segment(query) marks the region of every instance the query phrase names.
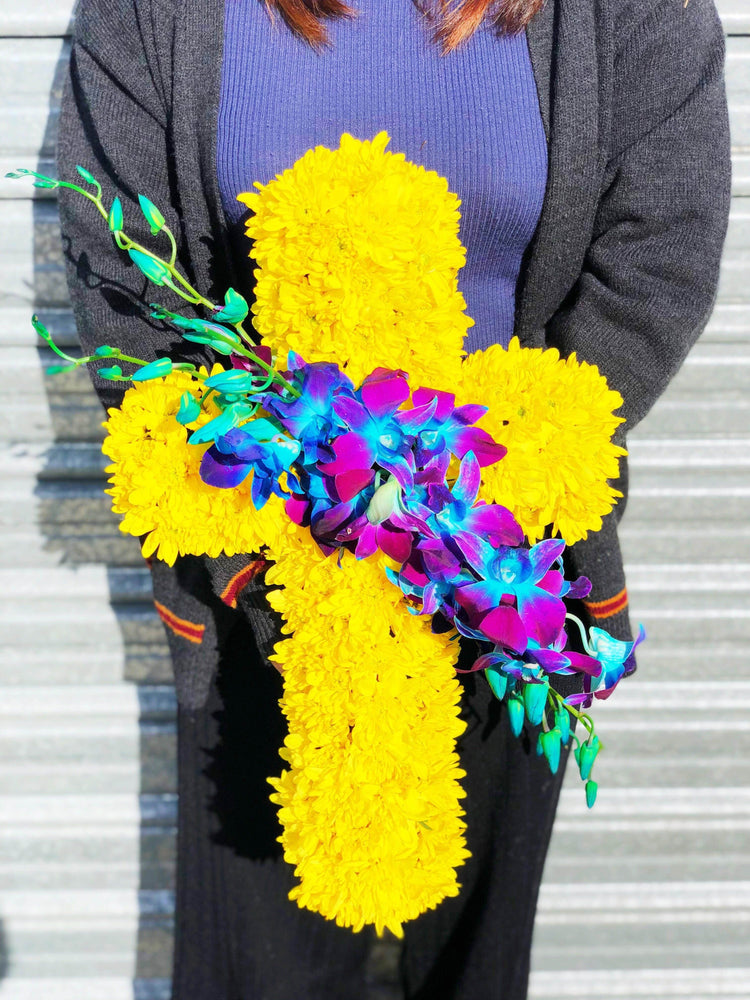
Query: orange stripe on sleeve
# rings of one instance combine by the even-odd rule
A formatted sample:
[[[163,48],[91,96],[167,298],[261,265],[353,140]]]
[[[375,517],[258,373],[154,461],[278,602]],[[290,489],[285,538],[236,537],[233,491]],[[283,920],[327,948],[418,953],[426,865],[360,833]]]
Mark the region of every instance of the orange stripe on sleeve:
[[[237,604],[237,598],[241,590],[256,576],[265,569],[267,564],[265,559],[261,558],[251,562],[231,578],[221,595],[221,600],[230,607],[236,608]]]
[[[171,629],[174,633],[194,643],[198,644],[202,642],[206,625],[190,622],[177,616],[163,605],[154,600],[155,607],[160,617],[167,627]]]
[[[595,602],[589,601],[584,601],[585,607],[592,616],[599,619],[605,619],[613,616],[623,610],[628,604],[627,590],[624,588],[620,592],[607,600]]]

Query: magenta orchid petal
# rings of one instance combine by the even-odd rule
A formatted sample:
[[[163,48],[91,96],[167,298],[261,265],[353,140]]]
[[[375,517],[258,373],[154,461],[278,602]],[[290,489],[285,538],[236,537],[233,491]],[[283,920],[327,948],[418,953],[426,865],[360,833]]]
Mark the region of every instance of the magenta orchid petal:
[[[412,399],[415,406],[422,406],[434,400],[436,404],[435,418],[440,424],[449,419],[454,412],[455,400],[455,395],[444,391],[423,387],[419,387],[412,395]]]
[[[506,606],[500,606],[490,611],[487,615],[483,617],[479,629],[484,635],[498,646],[508,649],[520,654],[526,651],[528,640],[527,632],[517,611],[513,608]]]
[[[310,502],[302,497],[296,495],[292,495],[285,501],[285,510],[287,515],[293,523],[301,526],[305,525],[310,506]]]
[[[337,458],[332,462],[318,465],[320,473],[333,476],[350,471],[354,468],[363,469],[370,469],[375,459],[376,454],[375,450],[365,438],[355,432],[348,432],[336,438],[333,442],[333,449]]]
[[[565,588],[566,582],[562,573],[557,570],[550,570],[538,581],[537,586],[556,597],[560,596]]]
[[[469,532],[461,532],[461,550],[469,564],[479,575],[484,576],[486,567],[490,565],[497,554],[493,546],[483,539]]]
[[[385,470],[389,472],[395,477],[399,484],[405,491],[409,492],[413,489],[414,483],[414,473],[407,460],[397,456],[391,459],[387,460],[381,455],[379,458],[379,463]]]
[[[361,559],[366,558],[374,554],[378,548],[378,540],[376,527],[367,523],[359,535],[355,550],[356,559]]]
[[[412,538],[410,533],[389,528],[387,524],[383,523],[377,526],[376,533],[378,547],[388,556],[401,564],[407,561],[411,553],[412,547]]]
[[[517,595],[518,605],[518,612],[528,632],[530,638],[535,639],[541,647],[546,647],[552,644],[559,633],[564,624],[566,611],[564,603],[559,599],[538,588],[520,590]]]
[[[360,389],[360,394],[363,402],[371,414],[376,417],[382,417],[393,413],[410,397],[410,390],[406,375],[403,371],[378,368],[364,380]]]
[[[585,654],[572,651],[567,651],[566,653],[571,665],[576,671],[592,677],[598,677],[602,672],[602,665],[600,661],[592,657]]]
[[[416,587],[426,588],[430,581],[430,577],[415,565],[413,560],[410,560],[401,567],[400,574],[408,583]]]
[[[364,489],[371,484],[375,476],[373,469],[359,469],[355,468],[335,475],[335,484],[337,493],[341,501],[348,501],[352,499]]]
[[[487,669],[493,667],[497,667],[507,662],[507,657],[500,653],[493,651],[482,655],[477,658],[468,672]]]
[[[423,597],[423,605],[422,612],[426,615],[432,615],[436,613],[440,606],[440,593],[438,585],[431,580],[424,588]]]
[[[499,444],[485,431],[480,428],[471,426],[458,428],[450,437],[450,448],[458,458],[463,458],[468,451],[473,451],[480,466],[485,467],[493,464],[502,459],[507,454],[507,448],[503,445]]]
[[[442,484],[449,469],[451,458],[450,454],[447,450],[443,450],[429,459],[415,475],[415,484],[422,485],[437,484]]]
[[[456,590],[456,598],[459,604],[473,617],[488,611],[498,604],[496,596],[497,592],[495,587],[482,581],[462,586]]]
[[[491,540],[494,544],[515,547],[520,546],[524,538],[523,530],[512,514],[507,508],[494,504],[482,504],[471,509],[466,516],[466,522],[469,530]]]
[[[349,501],[336,504],[313,518],[313,531],[316,537],[320,536],[333,538],[344,523],[352,517],[354,507],[353,502]]]
[[[564,700],[565,703],[572,706],[577,706],[581,705],[587,707],[591,705],[591,694],[587,692],[582,692],[569,695]]]
[[[453,412],[453,417],[461,423],[468,425],[476,423],[483,416],[488,412],[488,407],[477,404],[466,404],[456,408]]]

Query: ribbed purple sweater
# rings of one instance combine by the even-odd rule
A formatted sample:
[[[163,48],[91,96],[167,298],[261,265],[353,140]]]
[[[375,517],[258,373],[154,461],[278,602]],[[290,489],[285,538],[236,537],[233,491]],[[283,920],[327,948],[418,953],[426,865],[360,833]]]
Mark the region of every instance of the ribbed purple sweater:
[[[391,149],[443,175],[462,200],[461,239],[467,249],[467,260],[458,281],[476,325],[468,333],[466,347],[470,352],[497,342],[506,345],[512,337],[516,286],[523,255],[539,220],[547,177],[547,147],[525,35],[501,39],[489,28],[479,30],[466,46],[444,57],[430,38],[430,27],[411,0],[358,0],[354,20],[329,22],[330,48],[318,54],[279,23],[273,25],[263,4],[249,0],[227,0],[218,137],[217,175],[228,220],[236,224],[244,212],[235,195],[251,188],[254,181],[268,182],[314,145],[337,146],[343,131],[365,140],[386,129],[391,137]]]

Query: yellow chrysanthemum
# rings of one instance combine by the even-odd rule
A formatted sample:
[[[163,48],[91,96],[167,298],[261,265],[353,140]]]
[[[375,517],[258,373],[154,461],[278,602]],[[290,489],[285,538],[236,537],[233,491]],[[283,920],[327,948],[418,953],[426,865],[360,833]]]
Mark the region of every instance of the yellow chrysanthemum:
[[[479,424],[508,449],[507,455],[499,462],[484,469],[481,498],[504,505],[512,511],[532,543],[540,539],[549,525],[570,545],[601,527],[602,517],[611,510],[620,494],[606,482],[618,476],[619,457],[627,453],[610,438],[623,419],[612,413],[623,403],[620,394],[610,388],[595,366],[577,360],[575,354],[563,360],[556,349],[523,349],[515,337],[506,350],[496,345],[465,358],[460,371],[463,401],[481,402],[490,408]]]
[[[143,545],[144,556],[155,554],[171,566],[179,554],[216,556],[223,553],[253,552],[276,537],[286,520],[282,504],[274,496],[261,511],[255,511],[250,495],[251,477],[235,489],[219,489],[202,482],[199,472],[202,456],[208,445],[190,445],[186,428],[175,419],[182,394],[187,390],[201,396],[200,383],[185,372],[175,372],[162,379],[133,384],[127,391],[119,409],[110,409],[102,451],[113,461],[109,467],[113,511],[123,515],[120,530],[136,536],[147,535]],[[209,406],[196,423],[188,426],[193,429],[217,414],[218,410]]]
[[[271,781],[282,825],[285,856],[301,880],[290,895],[297,903],[358,932],[367,923],[402,934],[402,924],[459,891],[455,870],[466,858],[459,764],[454,742],[466,725],[458,718],[460,690],[454,671],[456,644],[431,632],[428,620],[406,614],[399,591],[384,582],[384,557],[358,562],[348,551],[341,560],[323,557],[300,528],[286,533],[268,581],[285,585],[269,594],[271,605],[282,613],[292,637],[277,645],[275,658],[284,671],[283,708],[290,730],[282,754],[290,768]]]
[[[255,242],[250,254],[257,262],[253,323],[267,345],[284,358],[291,348],[308,360],[339,362],[356,384],[377,367],[402,368],[414,377],[417,364],[428,386],[450,388],[466,331],[473,321],[465,314],[465,302],[457,287],[457,273],[466,257],[458,236],[460,201],[441,176],[386,150],[389,136],[384,131],[368,142],[343,134],[338,150],[316,147],[267,185],[257,184],[258,192],[238,196],[254,212],[247,223],[247,235]]]

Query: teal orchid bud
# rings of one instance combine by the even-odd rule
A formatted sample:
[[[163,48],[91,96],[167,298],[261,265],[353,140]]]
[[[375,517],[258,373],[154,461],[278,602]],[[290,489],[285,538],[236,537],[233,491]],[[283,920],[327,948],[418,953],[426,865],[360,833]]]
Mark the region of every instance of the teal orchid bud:
[[[188,392],[186,392],[181,396],[180,405],[176,417],[177,421],[182,425],[186,425],[196,420],[200,414],[201,410],[201,406],[197,399]]]
[[[77,164],[76,169],[77,173],[88,183],[95,186],[99,186],[97,181],[93,175],[87,170],[81,166]]]
[[[94,357],[109,357],[114,356],[118,354],[118,350],[108,345],[102,345],[96,349],[94,353]]]
[[[396,478],[391,475],[388,480],[376,489],[366,511],[367,520],[372,525],[380,524],[393,514],[398,509],[401,496],[401,487]]]
[[[518,737],[523,729],[524,717],[524,702],[522,696],[514,691],[507,700],[507,704],[510,728],[514,735]]]
[[[119,380],[122,376],[122,370],[120,366],[116,365],[111,367],[98,369],[97,374],[102,378],[106,380]]]
[[[31,318],[32,326],[39,337],[47,343],[50,344],[52,340],[52,336],[42,322],[41,322],[35,313]]]
[[[559,767],[561,751],[561,743],[560,734],[557,729],[553,729],[546,732],[541,733],[540,738],[544,754],[549,764],[551,772],[555,775]]]
[[[54,189],[59,186],[59,182],[50,178],[44,177],[38,177],[33,184],[34,187],[42,189]]]
[[[586,801],[589,809],[592,808],[596,800],[598,788],[597,782],[592,779],[587,781],[585,788]]]
[[[219,437],[225,434],[234,427],[237,426],[241,417],[236,413],[235,408],[230,406],[220,414],[192,433],[189,440],[189,444],[203,444],[214,441]]]
[[[120,198],[116,197],[111,206],[108,218],[108,224],[110,231],[114,233],[122,231],[124,225],[124,221],[122,205]]]
[[[232,288],[228,288],[224,298],[224,307],[214,313],[213,318],[220,322],[235,324],[243,322],[247,316],[249,311],[249,307],[246,299]]]
[[[494,667],[487,667],[484,672],[486,679],[494,696],[499,700],[502,701],[506,693],[508,685],[508,675]]]
[[[555,728],[559,730],[562,745],[566,745],[569,741],[571,732],[570,725],[570,714],[566,709],[562,708],[556,711],[554,717]]]
[[[547,700],[549,685],[546,680],[538,683],[527,682],[524,687],[523,696],[526,714],[529,721],[532,725],[537,725],[541,722],[544,712]]]
[[[595,760],[600,750],[600,742],[598,737],[595,735],[581,745],[578,758],[579,770],[581,779],[585,781],[589,778]]]
[[[543,732],[539,731],[535,749],[536,750],[536,754],[539,758],[544,755],[544,746],[542,738]]]
[[[200,320],[192,320],[176,315],[171,317],[171,322],[180,329],[185,340],[206,345],[218,353],[228,356],[232,354],[241,343],[239,336],[232,331],[215,324]]]
[[[252,374],[242,369],[230,369],[211,376],[205,380],[205,385],[209,388],[213,388],[224,394],[253,392],[255,387],[255,381]]]
[[[75,369],[80,366],[74,362],[70,364],[59,364],[51,365],[46,368],[46,373],[48,376],[52,376],[64,373]]]
[[[156,285],[164,285],[170,278],[170,273],[168,268],[161,261],[138,250],[132,248],[127,251],[133,262],[146,277]]]
[[[139,193],[138,198],[141,210],[146,220],[149,224],[152,235],[157,235],[165,225],[165,218],[158,208],[147,198]]]
[[[173,363],[168,357],[162,357],[142,367],[131,376],[132,382],[144,382],[153,379],[165,376],[171,373],[173,369]]]

